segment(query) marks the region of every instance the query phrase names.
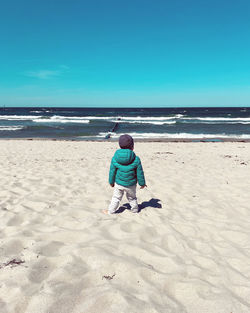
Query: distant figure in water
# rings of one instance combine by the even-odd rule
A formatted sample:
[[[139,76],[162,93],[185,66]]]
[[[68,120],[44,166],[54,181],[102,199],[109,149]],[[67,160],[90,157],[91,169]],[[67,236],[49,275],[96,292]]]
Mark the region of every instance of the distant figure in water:
[[[140,186],[140,189],[147,187],[141,162],[139,157],[133,152],[134,148],[134,142],[132,137],[126,134],[120,136],[119,141],[119,145],[121,149],[117,150],[114,155],[111,162],[109,174],[109,183],[111,187],[115,187],[112,199],[108,210],[103,210],[103,213],[108,214],[114,214],[118,208],[123,196],[125,192],[133,213],[138,213],[138,205],[136,195],[136,187],[137,181]]]

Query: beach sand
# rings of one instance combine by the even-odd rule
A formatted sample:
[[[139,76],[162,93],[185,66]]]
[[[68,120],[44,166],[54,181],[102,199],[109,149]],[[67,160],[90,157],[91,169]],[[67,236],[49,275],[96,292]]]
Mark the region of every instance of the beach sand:
[[[110,162],[118,143],[32,140],[2,140],[0,146],[0,313],[7,313],[154,313],[158,312],[167,313],[246,313],[250,311],[250,144],[238,142],[214,143],[183,143],[151,142],[135,144],[135,152],[142,160],[148,188],[143,190],[137,189],[138,201],[141,205],[141,213],[133,214],[127,208],[127,199],[123,199],[119,214],[105,215],[100,211],[108,207],[113,190],[108,183],[108,174]]]

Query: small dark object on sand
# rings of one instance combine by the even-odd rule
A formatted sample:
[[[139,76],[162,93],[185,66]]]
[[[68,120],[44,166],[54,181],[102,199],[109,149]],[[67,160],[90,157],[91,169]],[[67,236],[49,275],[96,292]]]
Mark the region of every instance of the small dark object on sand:
[[[19,259],[15,259],[15,258],[13,259],[8,262],[3,264],[3,266],[0,266],[0,268],[8,266],[13,266],[11,267],[18,265],[23,264],[21,263],[25,263],[26,262]]]
[[[101,278],[103,279],[104,278],[108,280],[112,280],[113,278],[116,274],[111,275],[113,276],[105,275]]]

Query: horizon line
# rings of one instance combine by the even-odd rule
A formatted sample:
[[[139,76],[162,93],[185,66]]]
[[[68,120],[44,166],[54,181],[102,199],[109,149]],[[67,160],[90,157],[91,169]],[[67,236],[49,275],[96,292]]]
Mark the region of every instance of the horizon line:
[[[38,106],[29,105],[25,106],[5,105],[0,106],[0,109],[11,108],[63,108],[61,109],[69,108],[73,109],[82,108],[90,109],[94,108],[101,109],[152,109],[173,108],[178,108],[182,109],[191,108],[250,108],[250,104],[246,105],[242,106],[243,105],[235,106],[217,106],[213,105],[209,106],[197,106],[199,105],[193,106],[138,106],[88,106],[59,106],[51,105],[53,106],[46,105],[42,106],[38,105]]]

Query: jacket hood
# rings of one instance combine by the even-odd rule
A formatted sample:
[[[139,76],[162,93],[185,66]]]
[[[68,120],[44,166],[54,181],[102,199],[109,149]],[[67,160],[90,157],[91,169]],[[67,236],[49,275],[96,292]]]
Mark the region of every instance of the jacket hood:
[[[117,162],[118,163],[122,165],[127,165],[133,162],[136,156],[134,152],[132,150],[128,149],[120,149],[116,151],[114,157]]]

